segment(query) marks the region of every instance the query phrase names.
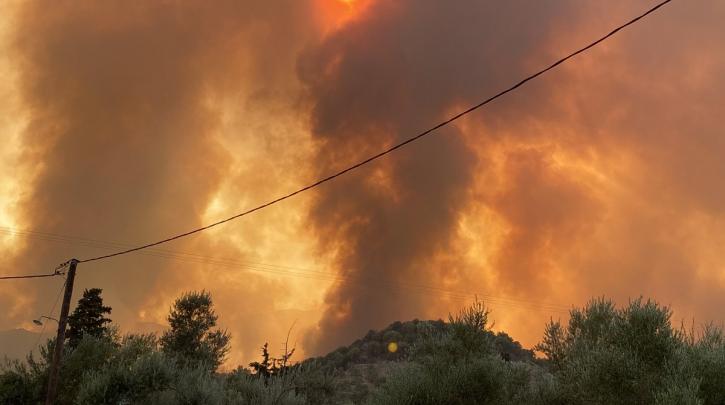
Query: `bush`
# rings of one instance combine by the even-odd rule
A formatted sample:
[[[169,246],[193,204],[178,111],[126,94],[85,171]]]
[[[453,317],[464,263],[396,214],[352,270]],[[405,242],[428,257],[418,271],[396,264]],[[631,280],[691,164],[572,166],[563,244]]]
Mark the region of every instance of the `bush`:
[[[413,350],[411,363],[403,366],[375,391],[369,402],[377,404],[489,404],[550,403],[555,397],[555,383],[543,370],[532,364],[505,361],[497,354],[494,343],[496,337],[491,332],[488,318],[489,312],[483,303],[476,301],[473,305],[450,317],[450,327],[444,330],[432,329]],[[508,342],[514,347],[513,341],[501,336],[502,342]]]
[[[227,401],[234,404],[265,405],[288,405],[305,404],[306,402],[304,395],[298,395],[295,389],[294,379],[296,378],[296,371],[290,372],[267,379],[265,379],[250,375],[246,370],[238,369],[229,376],[226,381],[227,391]]]
[[[44,390],[39,380],[26,365],[18,361],[13,361],[5,360],[0,369],[0,404],[4,405],[37,403],[41,401]]]
[[[445,328],[439,328],[433,327],[422,330],[421,337],[413,348],[411,353],[412,359],[419,362],[450,363],[472,357],[481,357],[493,354],[495,351],[494,336],[491,332],[488,320],[489,312],[482,302],[476,301],[469,307],[463,309],[458,314],[449,316],[449,325]]]
[[[666,376],[663,372],[673,360],[682,343],[670,325],[671,311],[666,307],[662,307],[651,301],[634,300],[625,308],[617,310],[611,300],[597,299],[588,303],[583,310],[574,309],[566,331],[557,323],[551,323],[547,328],[544,341],[537,347],[549,356],[555,366],[564,394],[570,403],[603,404],[613,403],[628,404],[653,403],[655,394],[664,388]]]
[[[698,398],[702,399],[702,403],[708,405],[725,404],[725,337],[722,330],[711,325],[706,325],[698,339],[693,332],[688,333],[680,332],[682,338],[685,343],[678,353],[677,361],[670,365],[668,372],[671,376],[673,385],[683,381],[689,382],[688,391],[694,388]]]
[[[547,356],[548,362],[541,361],[506,334],[492,332],[487,308],[480,301],[449,317],[449,322],[437,321],[395,322],[382,331],[371,331],[367,336],[318,359],[309,359],[301,364],[277,367],[274,359],[267,358],[273,372],[255,374],[241,367],[230,373],[216,373],[207,361],[198,361],[198,355],[209,351],[195,351],[186,359],[183,350],[168,351],[168,333],[163,351],[156,335],[130,335],[120,338],[113,332],[99,338],[85,333],[75,348],[65,347],[58,398],[58,404],[307,404],[369,403],[380,404],[517,404],[538,405],[573,404],[652,404],[725,405],[725,336],[722,329],[707,325],[700,334],[672,329],[670,310],[651,301],[635,300],[619,310],[610,300],[594,299],[583,308],[571,310],[571,318],[566,325],[552,321],[546,327],[544,338],[537,348]],[[40,357],[29,356],[26,362],[6,361],[0,366],[0,404],[42,403],[44,398],[50,354],[55,344],[50,339],[40,350]],[[207,327],[182,328],[203,339]],[[392,341],[398,342],[398,352],[389,354],[385,346]],[[204,325],[210,326],[216,320],[207,316]]]
[[[171,387],[175,372],[175,362],[160,353],[143,354],[128,365],[123,362],[116,362],[110,363],[102,369],[88,373],[85,377],[83,385],[77,396],[77,403],[82,404],[115,403],[130,403],[147,401],[152,398],[159,399],[165,391]]]
[[[685,380],[673,379],[664,389],[655,395],[655,405],[703,405],[704,401],[698,397],[699,386],[699,382],[693,379]]]
[[[84,334],[76,344],[75,350],[68,346],[64,347],[64,352],[62,364],[60,370],[60,380],[62,383],[58,385],[57,402],[64,404],[70,404],[74,402],[79,390],[84,383],[84,376],[88,373],[102,368],[106,366],[108,362],[112,360],[119,349],[117,343],[106,337],[96,337],[89,334]],[[46,363],[51,363],[49,358]]]
[[[556,398],[555,382],[536,366],[523,363],[512,363],[501,360],[498,356],[491,355],[483,357],[459,361],[453,364],[419,363],[409,363],[393,375],[373,394],[368,403],[373,404],[517,404],[525,403],[531,405],[553,403]]]
[[[547,325],[543,341],[536,347],[548,357],[566,403],[577,404],[639,404],[646,403],[725,404],[725,346],[722,331],[713,327],[706,328],[701,339],[673,329],[670,322],[671,312],[668,308],[640,298],[617,310],[610,300],[598,299],[589,302],[582,310],[574,309],[566,330],[556,321]]]

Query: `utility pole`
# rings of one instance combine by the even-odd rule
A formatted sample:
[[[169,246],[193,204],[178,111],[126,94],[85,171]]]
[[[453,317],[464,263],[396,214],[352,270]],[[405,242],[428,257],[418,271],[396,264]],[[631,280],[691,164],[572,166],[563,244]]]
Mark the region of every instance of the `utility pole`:
[[[47,393],[45,405],[51,405],[54,403],[56,394],[59,374],[60,363],[62,355],[69,309],[72,293],[76,269],[78,263],[78,259],[71,259],[69,263],[69,268],[67,274],[63,301],[59,318],[57,335],[55,343],[54,351],[50,368]]]

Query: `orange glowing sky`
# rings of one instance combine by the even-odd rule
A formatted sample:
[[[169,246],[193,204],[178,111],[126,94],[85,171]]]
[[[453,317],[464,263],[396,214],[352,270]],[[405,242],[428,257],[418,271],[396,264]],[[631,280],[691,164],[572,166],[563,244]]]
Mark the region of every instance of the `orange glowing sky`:
[[[725,127],[719,119],[725,96],[724,4],[677,1],[607,42],[437,135],[336,182],[223,226],[146,253],[80,265],[74,297],[85,288],[100,287],[122,331],[159,331],[172,301],[185,290],[210,290],[222,325],[234,335],[228,366],[250,362],[264,341],[276,348],[294,323],[293,338],[301,356],[317,354],[397,319],[444,317],[478,295],[491,306],[497,327],[529,346],[536,343],[548,318],[566,317],[566,309],[601,294],[623,301],[643,294],[675,307],[675,318],[722,322],[725,286],[725,188]],[[420,1],[320,0],[273,6],[255,2],[191,2],[172,6],[139,2],[130,8],[114,1],[85,7],[69,1],[51,9],[38,0],[0,3],[0,168],[0,250],[7,259],[3,273],[42,273],[71,257],[89,257],[113,250],[109,243],[137,245],[222,219],[276,197],[437,122],[503,88],[647,8],[652,2],[565,2],[540,5]],[[36,329],[29,320],[50,311],[62,280],[46,279],[0,284],[0,329]]]

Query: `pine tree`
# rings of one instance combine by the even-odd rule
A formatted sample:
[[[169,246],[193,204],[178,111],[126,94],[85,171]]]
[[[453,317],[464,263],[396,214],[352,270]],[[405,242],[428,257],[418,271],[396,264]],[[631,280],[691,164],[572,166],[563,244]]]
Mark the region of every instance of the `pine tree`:
[[[106,313],[110,315],[112,308],[108,306],[104,306],[102,296],[101,298],[102,289],[95,288],[85,289],[82,298],[79,299],[78,304],[74,311],[68,318],[69,329],[67,333],[68,344],[70,348],[75,348],[81,340],[84,335],[88,335],[101,338],[108,335],[109,330],[107,324],[111,323],[111,319],[105,317]]]

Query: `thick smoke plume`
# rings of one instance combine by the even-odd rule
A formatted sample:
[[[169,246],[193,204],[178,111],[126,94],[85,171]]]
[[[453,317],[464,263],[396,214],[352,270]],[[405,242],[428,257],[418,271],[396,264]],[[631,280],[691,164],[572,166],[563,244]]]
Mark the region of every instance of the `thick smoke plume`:
[[[522,62],[539,52],[537,40],[545,37],[559,7],[538,4],[521,15],[522,3],[466,2],[405,1],[401,2],[376,2],[363,11],[359,17],[301,58],[300,77],[308,86],[312,107],[312,133],[319,141],[320,173],[328,172],[345,163],[360,159],[434,124],[449,115],[454,106],[470,104],[482,95],[491,93],[523,73]],[[478,158],[458,128],[449,127],[372,168],[365,169],[322,190],[311,214],[323,249],[335,248],[340,273],[350,278],[328,294],[326,311],[319,325],[319,352],[352,339],[368,328],[381,326],[391,320],[408,317],[429,305],[429,297],[401,294],[395,286],[401,283],[439,285],[448,273],[458,269],[438,267],[434,259],[443,252],[450,250],[462,213],[469,202]],[[389,286],[372,289],[361,284],[370,281]]]
[[[13,58],[19,73],[18,92],[28,121],[20,142],[20,171],[27,181],[14,214],[19,228],[107,241],[134,243],[154,240],[198,226],[221,186],[239,173],[233,149],[223,147],[224,100],[233,99],[235,111],[243,111],[246,98],[255,97],[257,111],[267,108],[265,92],[273,92],[292,74],[293,48],[308,35],[307,9],[297,2],[285,2],[283,9],[254,2],[221,1],[211,6],[206,2],[88,2],[60,1],[51,6],[43,2],[24,2],[18,5],[13,21]],[[275,283],[237,273],[244,287],[230,292],[219,279],[229,279],[229,270],[203,271],[205,267],[188,261],[175,262],[136,255],[80,266],[76,295],[89,286],[103,287],[106,300],[114,306],[113,318],[132,330],[140,322],[164,323],[163,315],[173,297],[188,289],[211,289],[223,310],[233,313],[223,320],[233,324],[230,330],[241,343],[234,351],[248,350],[247,359],[267,337],[264,330],[251,334],[244,325],[258,308],[238,310],[251,302],[268,302],[271,308],[277,298],[264,292],[278,287]],[[29,240],[3,268],[15,273],[48,272],[71,255],[83,258],[106,252],[73,241],[68,245],[35,240]],[[58,280],[15,283],[6,307],[15,309],[2,318],[2,327],[16,326],[50,310],[60,284]],[[167,248],[210,256],[244,258],[234,245],[196,239],[182,241]],[[248,183],[236,199],[250,198],[260,191]],[[270,134],[250,118],[246,125],[254,124],[257,138]],[[237,132],[236,144],[244,143],[244,138]],[[229,305],[229,296],[243,297]],[[267,172],[269,180],[275,180],[274,173]]]
[[[721,321],[725,282],[725,187],[725,138],[719,110],[725,101],[724,3],[698,1],[674,2],[609,41],[461,121],[388,157],[298,198],[165,248],[200,255],[178,261],[140,254],[81,266],[76,291],[99,286],[123,330],[158,329],[172,300],[186,289],[211,290],[223,325],[234,335],[231,365],[248,363],[266,340],[275,348],[296,320],[294,334],[311,329],[297,353],[319,354],[390,321],[444,316],[464,303],[439,289],[477,294],[493,306],[496,325],[529,345],[535,343],[553,311],[604,293],[620,301],[643,294],[674,306],[681,317]],[[1,238],[5,273],[44,273],[71,256],[86,257],[109,251],[92,246],[93,240],[135,243],[155,240],[237,213],[370,155],[498,91],[650,6],[644,2],[363,0],[344,2],[330,0],[269,2],[232,0],[213,2],[21,2],[4,4],[0,72],[9,72],[0,92],[4,96],[0,129],[23,128],[0,148],[4,161],[0,179],[0,225],[45,232],[45,236]],[[32,326],[30,320],[51,309],[62,280],[54,279],[0,285],[1,329]],[[204,257],[246,259],[245,266],[219,266]],[[48,233],[86,238],[83,243]]]
[[[725,171],[722,126],[715,123],[722,96],[709,81],[722,90],[723,56],[711,39],[724,34],[713,16],[704,10],[687,10],[681,20],[671,17],[689,6],[674,5],[617,38],[471,118],[320,191],[310,218],[320,242],[320,251],[333,251],[340,273],[348,277],[329,292],[324,315],[310,339],[321,353],[393,320],[431,314],[430,308],[446,308],[446,303],[427,297],[406,294],[394,285],[409,282],[491,294],[519,300],[499,303],[501,324],[533,343],[545,319],[559,314],[521,307],[521,300],[568,305],[601,293],[620,299],[644,294],[678,306],[686,314],[713,317],[714,301],[721,301],[723,259],[702,261],[715,253],[713,244],[694,242],[708,235],[722,241],[723,188],[719,184]],[[617,4],[606,7],[606,20],[598,18],[604,6],[579,2],[413,1],[389,2],[373,2],[353,21],[302,56],[299,76],[308,87],[313,136],[317,139],[321,174],[356,160],[434,124],[446,116],[503,88],[642,10],[646,4]],[[366,288],[362,281],[372,281],[388,288]],[[705,294],[710,302],[694,299]]]

